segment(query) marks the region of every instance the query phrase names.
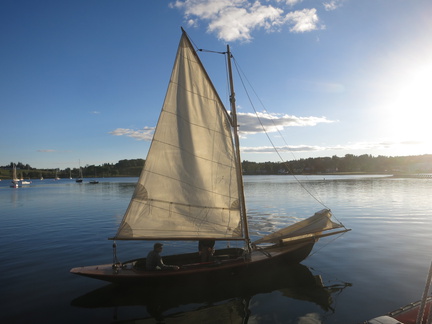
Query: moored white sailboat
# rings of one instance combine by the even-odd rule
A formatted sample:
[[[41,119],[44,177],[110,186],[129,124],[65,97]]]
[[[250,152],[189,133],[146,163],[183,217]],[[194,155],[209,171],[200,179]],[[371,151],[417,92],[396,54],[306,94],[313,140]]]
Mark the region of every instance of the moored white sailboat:
[[[13,172],[12,179],[10,187],[14,188],[18,188],[19,187],[19,183],[20,179],[18,179],[16,170],[16,166],[17,165],[13,164]]]
[[[57,181],[61,179],[58,177],[58,169],[56,169],[55,172],[55,176],[54,180]]]
[[[231,114],[227,112],[188,37],[183,31],[164,103],[147,159],[128,208],[113,240],[190,241],[208,240],[223,241],[244,241],[244,247],[217,250],[211,262],[201,263],[198,253],[192,253],[164,256],[165,263],[180,266],[179,271],[146,271],[144,258],[119,263],[116,259],[113,264],[73,268],[72,273],[113,282],[132,283],[157,283],[158,281],[194,279],[200,276],[216,278],[255,271],[280,263],[299,263],[308,256],[316,241],[321,237],[349,231],[343,225],[332,221],[330,210],[324,209],[307,219],[253,242],[250,241],[243,187],[236,109],[231,71],[231,53],[228,45],[226,52],[230,77],[231,99]]]

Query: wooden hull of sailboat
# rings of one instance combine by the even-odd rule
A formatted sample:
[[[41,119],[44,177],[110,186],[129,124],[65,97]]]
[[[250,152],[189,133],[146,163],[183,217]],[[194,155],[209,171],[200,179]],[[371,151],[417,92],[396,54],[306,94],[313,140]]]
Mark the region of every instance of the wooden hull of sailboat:
[[[309,240],[309,241],[292,244],[288,246],[276,247],[266,250],[256,250],[252,252],[249,259],[242,256],[242,249],[226,249],[218,250],[215,255],[215,261],[204,263],[200,263],[198,253],[194,253],[178,255],[163,256],[164,264],[177,265],[181,268],[178,270],[172,270],[146,271],[144,267],[145,259],[137,259],[126,262],[119,266],[114,266],[110,264],[72,268],[71,273],[115,283],[126,284],[138,284],[151,285],[163,283],[175,283],[181,281],[206,280],[218,280],[235,276],[247,276],[262,272],[268,271],[269,267],[280,265],[298,264],[308,256],[314,246],[315,240]]]

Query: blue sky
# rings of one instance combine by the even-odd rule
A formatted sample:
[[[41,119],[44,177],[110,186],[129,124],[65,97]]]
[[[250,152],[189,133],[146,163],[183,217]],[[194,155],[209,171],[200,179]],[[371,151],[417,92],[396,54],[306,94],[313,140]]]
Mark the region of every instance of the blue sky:
[[[278,133],[273,127],[266,130],[285,160],[313,157],[352,154],[357,155],[366,154],[391,156],[432,154],[432,140],[429,129],[432,122],[432,2],[428,0],[335,0],[313,1],[303,0],[217,1],[95,0],[53,1],[2,1],[0,13],[0,107],[1,115],[0,138],[0,165],[18,161],[39,168],[64,168],[90,164],[114,163],[122,159],[145,158],[164,98],[183,25],[197,47],[217,51],[224,51],[228,43],[237,62],[265,107],[256,102],[255,109],[262,115],[264,124],[277,125]],[[241,128],[242,159],[253,161],[279,161],[268,140],[249,117],[253,111],[241,90],[241,82],[236,80],[237,101]],[[224,59],[220,55],[203,53],[199,54],[226,103]]]

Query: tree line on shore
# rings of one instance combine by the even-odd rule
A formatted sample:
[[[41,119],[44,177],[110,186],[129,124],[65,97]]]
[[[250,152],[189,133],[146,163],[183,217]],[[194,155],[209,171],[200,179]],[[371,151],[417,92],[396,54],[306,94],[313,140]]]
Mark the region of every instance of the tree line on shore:
[[[395,157],[379,156],[375,157],[366,154],[358,156],[347,154],[343,157],[336,156],[301,159],[283,162],[262,162],[242,161],[243,173],[248,175],[267,174],[332,174],[355,173],[387,174],[404,173],[416,174],[419,173],[432,173],[432,154],[412,156],[403,156]],[[121,160],[114,164],[106,163],[98,166],[94,165],[87,165],[82,168],[83,176],[87,178],[106,177],[135,177],[139,176],[145,163],[145,159],[132,159],[130,160]],[[18,176],[25,179],[50,178],[54,178],[56,175],[61,178],[79,178],[79,168],[53,169],[40,169],[32,168],[30,165],[19,162],[16,164]],[[0,167],[0,178],[6,179],[12,177],[13,161],[8,165]]]
[[[82,173],[84,178],[120,177],[134,177],[139,176],[145,161],[142,159],[133,159],[131,160],[121,160],[115,164],[105,163],[99,166],[93,165],[88,165],[81,167]],[[13,166],[15,164],[17,171],[17,176],[26,179],[53,178],[56,176],[60,178],[78,178],[80,175],[80,168],[50,169],[39,169],[31,167],[30,165],[19,162],[16,163],[12,162],[8,165],[4,166],[0,166],[0,178],[5,179],[11,179]]]

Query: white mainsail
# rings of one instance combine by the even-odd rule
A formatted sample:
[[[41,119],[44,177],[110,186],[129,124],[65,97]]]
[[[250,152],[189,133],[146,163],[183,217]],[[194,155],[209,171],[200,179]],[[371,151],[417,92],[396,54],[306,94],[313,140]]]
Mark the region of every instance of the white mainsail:
[[[14,182],[18,182],[19,180],[17,177],[16,166],[17,165],[13,164],[13,172],[12,181]]]
[[[241,222],[239,196],[239,183],[236,175],[237,169],[235,151],[232,136],[231,120],[190,42],[184,33],[179,46],[166,96],[145,165],[130,203],[114,239],[162,239],[173,240],[206,238],[223,239],[243,239]]]

